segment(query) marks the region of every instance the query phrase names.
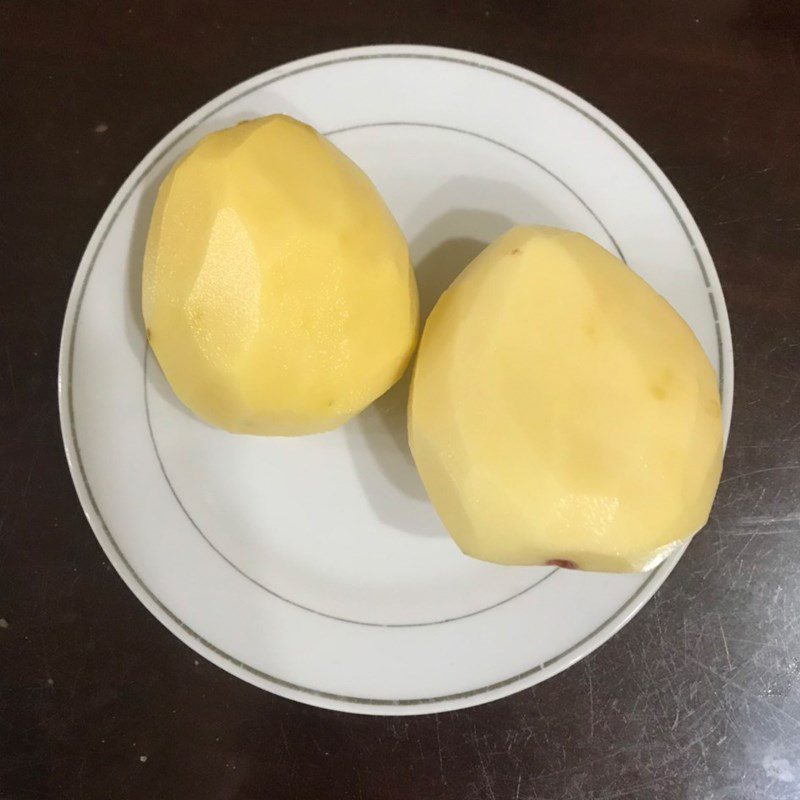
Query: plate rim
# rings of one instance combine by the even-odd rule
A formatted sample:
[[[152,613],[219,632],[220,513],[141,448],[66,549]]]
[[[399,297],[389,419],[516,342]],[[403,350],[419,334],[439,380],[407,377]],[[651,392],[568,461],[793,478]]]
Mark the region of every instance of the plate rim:
[[[488,69],[504,77],[521,80],[566,102],[615,139],[650,177],[661,191],[684,230],[705,279],[717,321],[724,444],[729,434],[734,384],[732,340],[725,299],[713,259],[693,217],[668,178],[638,143],[600,110],[566,88],[537,73],[499,59],[463,50],[423,45],[381,44],[322,52],[282,64],[248,78],[208,101],[172,128],[139,161],[112,198],[91,235],[74,276],[63,321],[58,362],[58,399],[62,438],[70,473],[84,514],[103,551],[129,589],[162,624],[188,646],[223,669],[252,684],[287,698],[329,709],[366,714],[421,714],[468,707],[489,702],[532,686],[560,672],[590,654],[627,624],[664,582],[690,543],[683,544],[672,556],[656,568],[608,620],[554,659],[487,686],[437,697],[402,700],[388,700],[346,696],[299,686],[238,661],[192,630],[154,595],[133,569],[109,531],[89,487],[81,462],[79,444],[71,426],[72,396],[69,390],[78,306],[87,285],[92,253],[98,251],[119,209],[144,176],[149,163],[174,146],[196,126],[249,91],[257,84],[335,63],[383,57],[429,59]]]

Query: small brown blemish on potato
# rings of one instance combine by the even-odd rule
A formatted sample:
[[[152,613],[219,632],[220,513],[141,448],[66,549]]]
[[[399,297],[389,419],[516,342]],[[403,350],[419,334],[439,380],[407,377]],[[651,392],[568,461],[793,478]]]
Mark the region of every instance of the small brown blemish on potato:
[[[666,398],[667,394],[667,389],[663,384],[655,383],[650,386],[651,395],[658,400],[662,400]]]
[[[719,400],[716,398],[708,398],[703,402],[702,406],[705,412],[713,419],[719,419],[721,415],[721,408]]]
[[[552,559],[544,563],[546,566],[550,566],[559,567],[565,569],[578,569],[578,565],[573,561],[565,559]]]
[[[151,331],[148,326],[146,329],[146,337],[148,342],[151,342],[152,336]]]
[[[650,391],[653,397],[658,400],[664,400],[669,393],[671,385],[673,381],[669,370],[664,370],[657,378],[650,383]]]
[[[597,314],[587,314],[580,324],[580,329],[583,336],[592,341],[597,340],[601,338],[602,325]]]
[[[521,253],[521,251],[519,248],[515,248],[511,251],[511,255],[517,255]]]

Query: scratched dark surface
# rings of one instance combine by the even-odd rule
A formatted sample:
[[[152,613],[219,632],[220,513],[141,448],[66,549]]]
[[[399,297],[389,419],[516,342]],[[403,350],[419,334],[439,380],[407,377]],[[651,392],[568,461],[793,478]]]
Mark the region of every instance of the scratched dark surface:
[[[800,4],[793,2],[470,2],[253,2],[2,2],[0,6],[0,444],[0,799],[321,798],[365,800],[609,800],[613,798],[715,800],[800,797],[800,30]],[[454,713],[399,719],[348,716],[306,707],[257,690],[205,662],[168,633],[137,601],[106,562],[79,508],[66,468],[56,413],[56,359],[62,314],[73,276],[90,233],[119,184],[155,142],[196,107],[236,82],[288,60],[323,50],[384,41],[442,44],[488,53],[535,70],[578,92],[621,124],[657,159],[693,211],[718,266],[732,322],[737,367],[734,419],[724,476],[711,521],[661,590],[633,622],[591,657],[543,685],[490,705]]]

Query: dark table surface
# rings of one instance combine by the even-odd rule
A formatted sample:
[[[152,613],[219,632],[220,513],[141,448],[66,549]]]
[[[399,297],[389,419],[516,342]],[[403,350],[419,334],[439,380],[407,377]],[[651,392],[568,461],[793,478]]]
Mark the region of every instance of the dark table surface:
[[[2,2],[0,6],[0,502],[0,800],[55,798],[255,798],[449,800],[641,799],[746,800],[800,796],[800,4],[734,0],[610,2],[314,2]],[[64,461],[56,409],[56,361],[62,314],[82,249],[112,194],[149,148],[193,109],[240,80],[291,59],[327,49],[378,42],[413,42],[455,46],[505,58],[564,84],[609,114],[652,154],[682,194],[707,239],[724,288],[733,329],[736,364],[734,420],[722,483],[710,523],[654,598],[628,626],[592,656],[547,683],[484,707],[445,714],[393,719],[343,715],[300,705],[250,687],[194,655],[141,606],[103,557],[78,504]]]

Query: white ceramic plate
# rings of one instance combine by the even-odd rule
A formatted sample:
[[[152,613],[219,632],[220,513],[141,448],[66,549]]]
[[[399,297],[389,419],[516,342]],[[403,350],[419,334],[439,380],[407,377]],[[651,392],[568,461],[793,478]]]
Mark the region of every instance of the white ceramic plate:
[[[76,275],[63,329],[59,385],[63,436],[73,478],[87,517],[110,561],[145,606],[179,638],[214,663],[257,686],[306,703],[359,713],[410,714],[470,706],[510,694],[554,675],[598,647],[630,619],[665,580],[680,552],[649,574],[620,576],[489,565],[464,557],[447,536],[425,496],[405,440],[405,382],[344,428],[324,435],[290,439],[233,436],[206,426],[179,405],[147,348],[139,309],[140,271],[146,231],[157,186],[171,164],[204,134],[254,116],[282,111],[313,124],[363,167],[382,192],[407,236],[421,287],[423,314],[478,249],[516,222],[540,223],[580,230],[623,257],[675,306],[693,328],[719,374],[727,436],[732,400],[732,348],[724,300],[709,253],[687,209],[662,173],[634,141],[596,109],[561,87],[521,68],[476,54],[430,47],[378,46],[323,54],[282,66],[238,85],[191,115],[150,152],[120,189],[98,225]]]

